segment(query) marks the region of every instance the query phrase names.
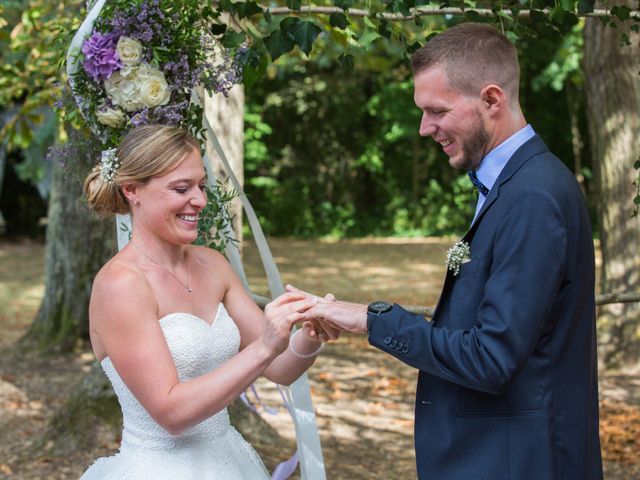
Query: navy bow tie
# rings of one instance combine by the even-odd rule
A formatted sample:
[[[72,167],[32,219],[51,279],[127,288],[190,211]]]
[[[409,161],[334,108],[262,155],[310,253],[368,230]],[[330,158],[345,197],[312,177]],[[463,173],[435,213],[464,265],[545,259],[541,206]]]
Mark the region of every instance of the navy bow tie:
[[[489,192],[489,189],[479,180],[475,171],[471,170],[467,172],[467,173],[473,184],[479,192],[481,194],[485,197],[486,197]]]

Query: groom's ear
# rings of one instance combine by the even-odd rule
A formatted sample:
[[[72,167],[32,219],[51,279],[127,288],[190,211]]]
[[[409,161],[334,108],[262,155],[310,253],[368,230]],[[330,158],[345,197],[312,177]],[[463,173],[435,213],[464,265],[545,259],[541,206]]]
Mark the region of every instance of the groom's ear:
[[[486,109],[490,111],[494,110],[498,110],[504,107],[507,102],[507,98],[505,93],[503,89],[497,85],[493,84],[489,84],[482,89],[480,96],[481,96],[481,100]]]

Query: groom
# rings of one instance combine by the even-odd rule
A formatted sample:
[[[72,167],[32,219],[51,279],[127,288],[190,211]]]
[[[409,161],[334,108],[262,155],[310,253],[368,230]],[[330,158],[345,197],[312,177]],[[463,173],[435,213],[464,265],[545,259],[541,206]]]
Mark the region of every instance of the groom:
[[[319,301],[307,314],[342,330],[368,334],[369,343],[419,370],[415,409],[415,442],[418,478],[440,480],[583,480],[603,478],[599,440],[594,291],[594,256],[591,227],[581,192],[570,171],[553,155],[524,119],[518,100],[519,68],[516,49],[503,35],[488,25],[463,23],[436,36],[412,56],[416,104],[423,112],[419,133],[440,143],[452,167],[468,171],[479,192],[475,216],[462,240],[469,248],[457,246],[458,262],[451,260],[440,299],[431,321],[381,300],[368,305]]]

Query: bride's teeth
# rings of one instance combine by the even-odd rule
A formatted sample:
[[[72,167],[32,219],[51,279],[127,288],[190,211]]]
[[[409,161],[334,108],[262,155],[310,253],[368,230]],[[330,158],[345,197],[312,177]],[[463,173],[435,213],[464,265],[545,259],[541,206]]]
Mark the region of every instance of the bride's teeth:
[[[187,221],[196,221],[198,217],[194,215],[179,215],[179,217]]]

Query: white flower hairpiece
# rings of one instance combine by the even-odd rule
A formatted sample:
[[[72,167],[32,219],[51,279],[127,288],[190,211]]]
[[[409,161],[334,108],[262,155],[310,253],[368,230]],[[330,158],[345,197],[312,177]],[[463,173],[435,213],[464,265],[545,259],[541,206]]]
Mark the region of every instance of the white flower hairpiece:
[[[102,180],[110,183],[114,183],[117,174],[120,167],[120,163],[118,158],[116,155],[116,148],[110,148],[101,152],[101,156],[100,165],[100,175]]]
[[[446,265],[448,269],[452,271],[454,276],[457,276],[459,273],[461,265],[470,259],[470,247],[468,243],[463,241],[460,241],[453,245],[447,252]]]

